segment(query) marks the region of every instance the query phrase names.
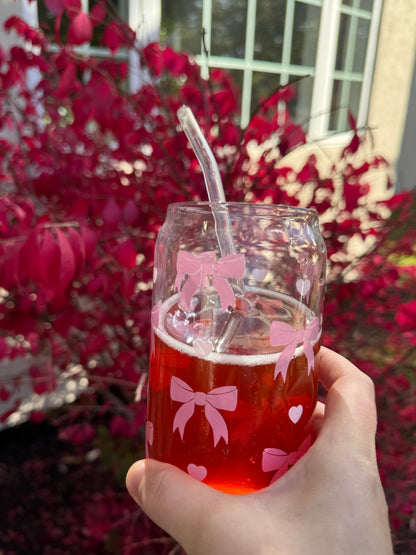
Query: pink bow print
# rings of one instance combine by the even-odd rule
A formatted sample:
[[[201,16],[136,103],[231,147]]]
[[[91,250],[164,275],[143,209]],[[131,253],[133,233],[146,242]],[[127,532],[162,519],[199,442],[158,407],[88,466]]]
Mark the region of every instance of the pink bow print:
[[[263,451],[262,464],[262,468],[263,472],[268,472],[277,470],[276,474],[272,477],[271,483],[279,478],[307,452],[311,444],[311,436],[308,436],[303,442],[297,450],[289,454],[282,450],[271,448],[267,448]]]
[[[182,380],[176,377],[172,377],[171,381],[170,392],[171,399],[184,404],[178,410],[174,418],[173,427],[173,432],[178,429],[182,440],[186,424],[193,414],[196,405],[204,407],[206,417],[213,430],[214,440],[214,448],[222,436],[228,445],[228,431],[227,426],[219,410],[235,411],[237,403],[237,386],[227,386],[216,388],[206,394],[202,392],[194,392],[190,386]]]
[[[276,363],[274,377],[281,373],[285,382],[289,364],[295,353],[298,344],[303,344],[304,351],[307,359],[308,367],[308,376],[313,367],[314,361],[313,343],[315,343],[319,337],[320,327],[318,318],[314,318],[306,327],[305,329],[297,330],[290,325],[286,323],[278,321],[272,321],[270,329],[270,343],[274,346],[285,346]]]
[[[212,251],[208,251],[204,252],[199,255],[195,255],[186,251],[179,251],[177,259],[177,274],[175,282],[176,289],[181,290],[181,301],[186,308],[190,308],[192,297],[197,290],[209,286],[208,276],[212,278],[212,285],[218,293],[220,297],[222,311],[224,312],[229,305],[235,307],[235,296],[231,287],[226,278],[243,278],[245,267],[245,257],[241,254],[237,254],[227,255],[216,260],[216,254]],[[188,274],[188,278],[182,288],[180,288],[183,278]]]

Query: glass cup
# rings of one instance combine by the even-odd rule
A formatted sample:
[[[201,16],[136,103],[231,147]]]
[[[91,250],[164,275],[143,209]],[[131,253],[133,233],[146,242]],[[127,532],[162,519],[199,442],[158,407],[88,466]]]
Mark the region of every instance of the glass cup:
[[[175,465],[212,487],[228,493],[243,494],[263,488],[286,472],[307,450],[312,442],[307,427],[317,401],[318,376],[313,362],[320,345],[326,258],[325,244],[319,232],[317,212],[308,209],[248,203],[208,203],[179,203],[170,205],[155,246],[152,328],[146,433],[146,456]]]

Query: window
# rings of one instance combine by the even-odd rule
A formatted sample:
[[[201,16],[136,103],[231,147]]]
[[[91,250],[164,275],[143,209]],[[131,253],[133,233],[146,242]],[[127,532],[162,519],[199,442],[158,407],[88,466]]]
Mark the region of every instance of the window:
[[[143,44],[159,39],[160,17],[160,2],[156,0],[112,0],[108,4],[108,14],[113,10],[127,22],[136,32],[138,42]],[[24,6],[24,16],[32,24],[38,23],[43,27],[50,38],[54,41],[54,17],[47,8],[44,0],[37,0],[33,4],[28,0],[22,0],[27,3]],[[129,85],[131,90],[137,90],[142,82],[142,76],[139,69],[139,62],[135,52],[119,51],[115,57],[128,60],[131,67]],[[81,46],[79,50],[95,57],[105,57],[109,55],[108,50],[101,46],[101,41],[103,26],[97,26],[94,30],[94,34],[90,44]],[[83,12],[89,13],[100,0],[80,0]],[[65,15],[61,23],[62,31],[64,34],[70,22]]]
[[[175,48],[193,54],[201,66],[203,75],[207,77],[209,68],[225,68],[232,74],[242,93],[241,126],[246,126],[253,110],[261,98],[268,95],[279,86],[292,83],[298,94],[288,107],[296,121],[303,124],[312,140],[348,130],[348,109],[353,112],[359,125],[366,124],[382,4],[382,0],[113,0],[112,4],[138,34],[143,43],[160,39]],[[133,53],[119,52],[118,56],[129,57],[132,69],[130,85],[133,90],[140,86],[138,62]],[[94,56],[103,56],[108,54],[99,44],[99,36],[95,34],[92,44],[82,48]],[[43,0],[37,0],[38,21],[45,22],[49,16]],[[98,0],[82,0],[83,9],[88,12]],[[204,28],[204,41],[200,39]]]
[[[233,74],[242,91],[241,126],[247,125],[250,115],[260,98],[269,94],[277,87],[291,82],[297,91],[297,97],[289,107],[294,118],[305,126],[311,138],[321,138],[328,134],[345,131],[348,127],[348,109],[352,111],[361,126],[366,122],[382,4],[382,0],[161,0],[161,39],[174,47],[194,54],[206,76],[210,67],[225,68]],[[204,28],[204,42],[201,41],[201,28]]]

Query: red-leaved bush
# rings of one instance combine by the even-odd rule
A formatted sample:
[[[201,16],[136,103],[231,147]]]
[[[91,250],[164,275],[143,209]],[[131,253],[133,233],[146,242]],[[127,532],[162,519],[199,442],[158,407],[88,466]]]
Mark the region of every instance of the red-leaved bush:
[[[389,201],[372,201],[370,196],[374,172],[387,173],[387,161],[376,155],[362,157],[369,138],[359,131],[351,114],[351,141],[341,150],[328,170],[321,171],[318,154],[299,148],[296,170],[287,162],[287,155],[307,142],[305,133],[284,108],[295,92],[287,85],[260,103],[247,128],[239,128],[239,94],[229,74],[212,69],[209,80],[201,79],[199,67],[189,56],[153,42],[141,50],[136,47],[134,33],[118,19],[107,19],[105,2],[97,3],[89,15],[82,12],[79,0],[46,0],[46,5],[55,17],[54,48],[42,30],[32,28],[15,16],[4,24],[27,44],[0,51],[0,360],[4,363],[19,360],[29,361],[25,379],[36,394],[52,393],[69,373],[89,381],[77,402],[52,413],[34,412],[33,421],[45,419],[57,429],[57,441],[72,446],[78,462],[77,473],[68,476],[79,484],[64,500],[72,510],[62,510],[60,530],[73,530],[64,537],[51,525],[47,510],[56,512],[59,504],[53,490],[50,458],[31,460],[24,471],[38,479],[42,509],[37,517],[31,512],[32,531],[18,534],[24,508],[7,512],[2,519],[6,524],[1,541],[6,553],[47,553],[30,545],[41,534],[52,553],[166,553],[180,552],[134,508],[122,485],[125,468],[143,453],[144,398],[147,363],[153,246],[169,202],[206,198],[200,166],[178,125],[175,112],[184,103],[191,107],[216,156],[228,199],[307,206],[318,210],[329,257],[324,343],[350,358],[375,380],[379,413],[378,456],[398,553],[410,553],[415,548],[416,522],[416,455],[412,448],[416,426],[415,385],[416,331],[416,202],[412,193],[390,194]],[[139,91],[128,93],[129,66],[112,55],[124,48],[139,51],[144,81]],[[4,422],[19,405],[20,378],[6,379],[0,375],[0,403],[13,399],[9,410],[1,415]],[[111,53],[105,60],[80,54],[75,47],[90,40],[95,28],[102,26],[102,41]],[[100,489],[87,494],[91,467],[100,477]],[[64,18],[70,22],[65,33],[61,24]]]

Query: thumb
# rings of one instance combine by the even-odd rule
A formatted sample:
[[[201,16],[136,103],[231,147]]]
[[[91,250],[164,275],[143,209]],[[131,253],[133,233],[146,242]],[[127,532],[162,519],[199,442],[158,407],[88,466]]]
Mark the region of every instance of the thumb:
[[[174,466],[151,459],[145,459],[135,462],[127,473],[126,482],[127,489],[132,497],[150,518],[155,523],[178,541],[186,551],[193,552],[196,544],[201,542],[201,531],[200,524],[207,513],[215,512],[215,508],[224,494],[200,482]]]

